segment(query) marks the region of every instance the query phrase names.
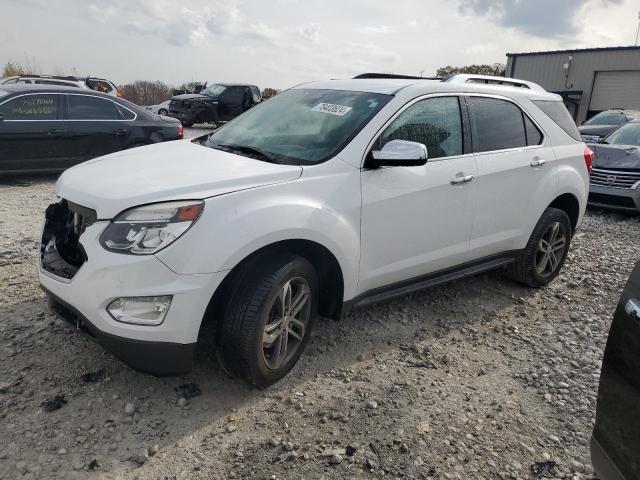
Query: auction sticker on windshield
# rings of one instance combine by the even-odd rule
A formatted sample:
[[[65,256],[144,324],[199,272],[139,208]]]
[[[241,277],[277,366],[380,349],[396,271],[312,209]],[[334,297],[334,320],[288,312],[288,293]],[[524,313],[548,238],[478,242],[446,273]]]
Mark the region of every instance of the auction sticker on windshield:
[[[353,109],[352,107],[334,104],[324,103],[320,103],[311,109],[313,111],[325,113],[338,116],[343,116]]]

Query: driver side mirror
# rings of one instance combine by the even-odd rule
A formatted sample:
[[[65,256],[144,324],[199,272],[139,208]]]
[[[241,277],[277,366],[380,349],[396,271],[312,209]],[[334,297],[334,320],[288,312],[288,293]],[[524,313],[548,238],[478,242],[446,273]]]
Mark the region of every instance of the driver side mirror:
[[[385,166],[420,166],[426,164],[428,157],[428,151],[426,145],[421,143],[404,140],[393,140],[386,143],[380,151],[372,150],[369,165],[374,168]]]

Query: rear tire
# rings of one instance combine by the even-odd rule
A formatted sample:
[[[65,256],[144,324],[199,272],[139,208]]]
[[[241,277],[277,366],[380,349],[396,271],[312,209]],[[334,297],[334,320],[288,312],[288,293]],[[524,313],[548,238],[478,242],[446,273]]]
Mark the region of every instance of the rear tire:
[[[165,109],[161,109],[158,111],[158,115],[162,116],[166,116],[168,115],[168,111]]]
[[[267,259],[248,263],[237,272],[231,283],[217,343],[217,356],[222,368],[234,376],[240,377],[259,388],[265,388],[285,376],[297,362],[309,338],[315,318],[318,295],[318,283],[316,271],[306,259],[292,254],[283,254]]]
[[[547,285],[559,274],[568,253],[572,234],[572,229],[570,219],[564,211],[556,208],[547,208],[538,222],[525,248],[511,266],[511,277],[517,282],[530,287],[539,287]]]

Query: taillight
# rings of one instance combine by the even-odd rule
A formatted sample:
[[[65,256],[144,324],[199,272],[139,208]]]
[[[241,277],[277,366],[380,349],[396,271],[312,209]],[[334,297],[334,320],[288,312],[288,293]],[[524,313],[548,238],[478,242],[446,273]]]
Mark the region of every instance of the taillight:
[[[592,168],[593,161],[595,158],[595,154],[590,148],[585,146],[584,154],[584,158],[588,174],[590,175]]]
[[[184,136],[184,128],[182,124],[180,123],[179,122],[177,129],[178,127],[178,134],[179,138],[183,138]]]

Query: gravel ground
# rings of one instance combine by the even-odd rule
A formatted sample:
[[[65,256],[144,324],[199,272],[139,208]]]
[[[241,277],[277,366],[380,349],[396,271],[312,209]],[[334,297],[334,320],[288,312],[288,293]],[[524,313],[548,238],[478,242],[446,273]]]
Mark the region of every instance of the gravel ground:
[[[591,478],[588,443],[592,427],[600,364],[612,313],[627,276],[638,257],[639,218],[591,211],[577,234],[561,277],[541,291],[517,286],[496,271],[354,312],[343,322],[321,320],[298,366],[287,378],[267,390],[257,391],[221,373],[206,342],[198,351],[192,374],[179,378],[159,379],[133,371],[49,314],[35,275],[36,248],[42,212],[53,199],[53,179],[44,177],[0,182],[0,465],[1,479],[27,478],[258,479],[340,479],[349,478],[486,479]],[[546,467],[548,474],[533,472]]]

